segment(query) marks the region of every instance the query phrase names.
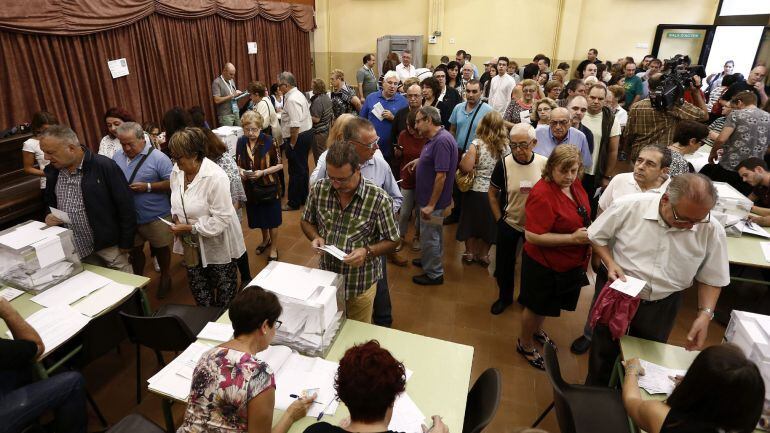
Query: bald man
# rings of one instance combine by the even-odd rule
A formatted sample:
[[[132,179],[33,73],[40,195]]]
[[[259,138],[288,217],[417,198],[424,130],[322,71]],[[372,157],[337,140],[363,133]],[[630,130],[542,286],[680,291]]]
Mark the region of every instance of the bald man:
[[[572,116],[570,111],[566,108],[558,107],[551,112],[548,128],[540,128],[536,129],[537,144],[534,149],[534,152],[543,156],[548,157],[556,147],[561,144],[571,144],[576,146],[580,151],[583,158],[584,169],[592,166],[592,160],[591,151],[585,134],[572,126]]]
[[[697,312],[687,334],[686,349],[699,350],[703,348],[721,289],[730,282],[725,233],[720,223],[710,214],[716,202],[717,192],[711,181],[703,175],[689,173],[673,177],[664,194],[634,194],[615,201],[587,228],[594,252],[606,267],[609,282],[618,279],[626,281],[626,275],[645,281],[645,286],[637,296],[641,301],[628,326],[628,335],[665,343],[668,339],[682,302],[682,291],[695,286],[698,292]],[[607,324],[596,323],[589,358],[588,384],[607,386],[615,360],[619,352],[618,335],[611,332]]]
[[[532,187],[540,179],[547,160],[544,156],[535,154],[533,150],[537,142],[534,128],[528,123],[519,123],[511,127],[510,140],[511,153],[497,163],[492,173],[488,193],[490,207],[498,226],[496,248],[496,266],[495,275],[499,290],[499,297],[491,307],[491,313],[495,315],[502,313],[513,301],[517,243],[523,239],[525,218],[525,203]]]
[[[218,122],[220,126],[240,126],[240,121],[239,108],[237,104],[237,99],[244,93],[238,90],[234,80],[236,71],[235,66],[231,63],[226,63],[220,76],[215,79],[212,83],[212,93],[215,105]]]
[[[724,105],[728,105],[733,97],[742,91],[749,90],[753,91],[757,98],[757,105],[761,107],[764,106],[768,99],[768,95],[766,93],[764,80],[767,74],[767,67],[760,65],[754,67],[750,72],[746,80],[747,81],[739,81],[730,86],[720,97],[720,102]]]

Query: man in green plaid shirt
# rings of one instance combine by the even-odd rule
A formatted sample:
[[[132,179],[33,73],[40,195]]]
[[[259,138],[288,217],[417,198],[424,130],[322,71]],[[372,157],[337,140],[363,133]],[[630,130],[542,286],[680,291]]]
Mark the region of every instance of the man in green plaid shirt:
[[[332,244],[347,254],[342,260],[320,250],[320,268],[342,274],[345,279],[346,312],[349,319],[370,323],[373,311],[373,303],[376,292],[376,283],[382,276],[382,261],[378,257],[394,251],[400,235],[393,213],[392,200],[386,192],[361,175],[358,155],[349,143],[339,140],[329,148],[326,159],[327,177],[312,184],[300,225],[315,249]]]

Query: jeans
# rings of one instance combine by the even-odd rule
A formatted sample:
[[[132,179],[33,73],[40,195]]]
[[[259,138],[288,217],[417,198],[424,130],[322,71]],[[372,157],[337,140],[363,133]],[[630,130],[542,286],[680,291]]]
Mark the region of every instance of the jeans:
[[[286,154],[289,166],[288,205],[293,208],[298,208],[303,205],[306,201],[309,191],[308,153],[313,142],[314,135],[311,129],[299,134],[296,144],[292,149],[287,138],[285,144]]]
[[[386,256],[381,256],[383,273],[383,277],[376,282],[376,294],[374,300],[373,323],[377,325],[389,327],[392,325],[392,309],[388,283],[386,265],[387,261]]]
[[[415,189],[400,189],[403,199],[398,220],[400,237],[405,238],[408,231],[409,220],[413,211],[416,207],[415,196]],[[416,236],[419,237],[419,212],[415,215]]]
[[[437,209],[432,212],[430,221],[422,218],[418,211],[418,216],[420,223],[420,228],[421,262],[424,273],[430,278],[434,279],[443,276],[442,252],[443,242],[443,231],[442,216],[445,209]],[[433,222],[435,218],[439,223]]]
[[[85,383],[83,376],[76,372],[67,372],[54,375],[49,378],[18,387],[18,379],[24,374],[19,374],[15,371],[5,371],[0,376],[0,433],[8,433],[21,431],[47,411],[52,409],[55,414],[55,431],[61,433],[85,433],[87,426]]]

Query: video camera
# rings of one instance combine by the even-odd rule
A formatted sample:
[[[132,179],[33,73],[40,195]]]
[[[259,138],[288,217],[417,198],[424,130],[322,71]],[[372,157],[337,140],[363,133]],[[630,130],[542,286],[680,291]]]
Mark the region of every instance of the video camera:
[[[692,86],[696,87],[694,81],[693,77],[697,75],[702,79],[706,78],[705,68],[701,65],[690,65],[691,61],[689,57],[679,54],[670,59],[664,61],[664,71],[656,88],[650,90],[649,94],[652,107],[661,111],[665,111],[676,105],[683,105],[684,90]]]

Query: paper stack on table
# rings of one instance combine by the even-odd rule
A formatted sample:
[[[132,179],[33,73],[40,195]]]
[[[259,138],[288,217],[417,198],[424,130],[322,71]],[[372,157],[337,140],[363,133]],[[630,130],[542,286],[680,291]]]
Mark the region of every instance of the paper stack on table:
[[[388,430],[406,433],[422,433],[422,426],[425,422],[425,416],[405,391],[397,397],[394,404],[392,417],[388,426]]]
[[[644,375],[639,375],[638,380],[639,386],[646,390],[649,394],[665,394],[669,395],[673,391],[676,384],[673,379],[677,376],[684,376],[687,370],[682,370],[669,368],[640,359],[640,363],[644,371]]]
[[[198,334],[196,338],[222,342],[227,342],[233,338],[233,328],[231,324],[212,322],[208,322],[205,326]]]
[[[52,308],[45,308],[34,313],[26,318],[27,323],[35,329],[40,336],[45,347],[43,355],[46,355],[68,340],[88,324],[90,318],[80,313],[71,307],[67,306],[60,306]],[[7,331],[8,337],[12,337],[11,331]]]
[[[189,394],[193,370],[198,361],[204,353],[213,347],[200,342],[194,342],[181,354],[152,377],[148,379],[148,389],[163,394],[173,397],[179,400],[187,400]]]
[[[90,271],[83,271],[77,275],[66,280],[31,298],[32,301],[45,307],[52,307],[56,306],[69,305],[80,299],[105,286],[113,282],[112,280]]]

